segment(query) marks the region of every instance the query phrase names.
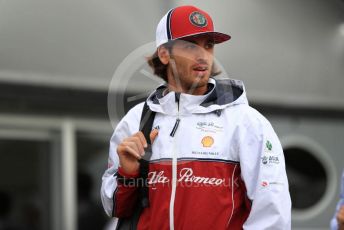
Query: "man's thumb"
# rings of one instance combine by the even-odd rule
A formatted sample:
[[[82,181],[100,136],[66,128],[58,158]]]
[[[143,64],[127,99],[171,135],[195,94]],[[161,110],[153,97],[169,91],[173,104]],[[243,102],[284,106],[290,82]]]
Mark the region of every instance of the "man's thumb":
[[[159,130],[155,128],[151,131],[151,132],[149,136],[150,136],[151,143],[152,145],[159,132]]]

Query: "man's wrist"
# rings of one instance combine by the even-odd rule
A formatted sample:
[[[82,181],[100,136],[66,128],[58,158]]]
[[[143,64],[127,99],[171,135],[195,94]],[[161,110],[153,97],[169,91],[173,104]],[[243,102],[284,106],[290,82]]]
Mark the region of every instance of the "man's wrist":
[[[123,170],[123,168],[119,167],[117,173],[117,181],[118,185],[131,188],[135,188],[140,186],[140,182],[142,183],[140,180],[139,176],[139,172],[132,173],[128,173]]]
[[[119,167],[118,170],[118,175],[119,173],[122,177],[127,178],[138,178],[139,176],[139,171],[138,171],[131,173],[126,172],[122,167]]]

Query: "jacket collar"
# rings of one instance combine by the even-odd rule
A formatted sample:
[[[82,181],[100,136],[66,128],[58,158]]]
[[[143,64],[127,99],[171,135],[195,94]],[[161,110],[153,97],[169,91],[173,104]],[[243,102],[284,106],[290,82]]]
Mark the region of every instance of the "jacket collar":
[[[194,113],[207,113],[215,111],[224,109],[225,107],[232,106],[238,104],[248,104],[245,89],[242,81],[229,79],[216,79],[210,78],[208,84],[210,84],[212,89],[204,95],[194,95],[182,93],[179,96],[179,112],[177,104],[176,97],[178,97],[175,92],[172,91],[165,95],[163,95],[163,91],[167,88],[166,84],[160,86],[148,97],[147,102],[148,105],[152,111],[159,112],[164,114],[175,115],[186,115]]]

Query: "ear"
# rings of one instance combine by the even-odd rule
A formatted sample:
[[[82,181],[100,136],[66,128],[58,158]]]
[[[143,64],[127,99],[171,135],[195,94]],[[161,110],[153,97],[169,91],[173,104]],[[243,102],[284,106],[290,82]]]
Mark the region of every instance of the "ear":
[[[166,47],[162,45],[162,46],[159,47],[157,51],[158,55],[159,58],[161,62],[165,65],[167,65],[169,63],[170,59],[170,55],[169,51]]]

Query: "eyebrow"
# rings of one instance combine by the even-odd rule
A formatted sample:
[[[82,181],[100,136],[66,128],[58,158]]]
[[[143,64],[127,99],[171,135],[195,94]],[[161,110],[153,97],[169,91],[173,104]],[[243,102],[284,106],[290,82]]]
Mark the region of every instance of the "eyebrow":
[[[195,44],[197,44],[196,40],[190,40],[184,39],[183,41]]]
[[[191,43],[196,44],[198,45],[196,41],[197,40],[189,40],[185,39],[184,41]],[[215,43],[214,39],[209,39],[205,42],[207,43],[210,43],[215,44]]]

